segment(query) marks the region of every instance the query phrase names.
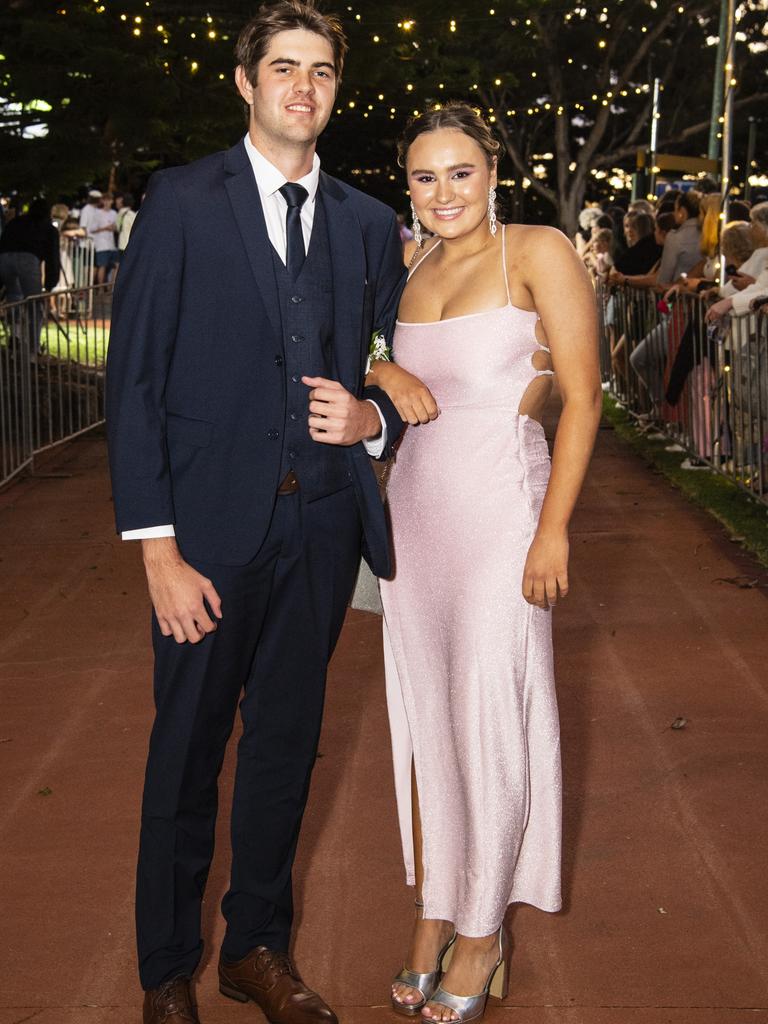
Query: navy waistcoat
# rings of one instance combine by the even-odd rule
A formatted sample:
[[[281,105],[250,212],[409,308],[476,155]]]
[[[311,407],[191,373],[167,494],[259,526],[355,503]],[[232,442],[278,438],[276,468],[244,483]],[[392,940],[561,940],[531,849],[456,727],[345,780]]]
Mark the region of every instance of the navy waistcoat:
[[[272,250],[280,305],[286,392],[286,416],[282,452],[281,479],[290,469],[295,472],[303,499],[309,501],[325,496],[352,484],[346,449],[315,442],[308,432],[309,389],[301,380],[302,376],[320,376],[336,380],[333,346],[334,311],[332,271],[324,206],[318,192],[310,244],[306,259],[297,279],[293,280],[276,252]]]

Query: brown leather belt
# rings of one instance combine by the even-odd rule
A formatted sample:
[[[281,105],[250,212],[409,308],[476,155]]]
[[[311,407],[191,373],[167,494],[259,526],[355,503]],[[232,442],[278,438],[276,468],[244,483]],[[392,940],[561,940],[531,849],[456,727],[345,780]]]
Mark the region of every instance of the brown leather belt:
[[[289,495],[295,493],[299,490],[299,482],[293,470],[288,472],[279,485],[277,491],[277,495],[280,496]]]

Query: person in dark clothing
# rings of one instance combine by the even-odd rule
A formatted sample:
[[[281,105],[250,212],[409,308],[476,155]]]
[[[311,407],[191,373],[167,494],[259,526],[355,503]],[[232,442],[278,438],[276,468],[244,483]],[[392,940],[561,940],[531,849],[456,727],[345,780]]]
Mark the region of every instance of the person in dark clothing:
[[[31,204],[28,212],[13,219],[7,226],[0,237],[0,282],[5,288],[5,302],[13,303],[41,293],[44,285],[46,291],[51,291],[57,284],[60,272],[59,234],[50,217],[50,207],[44,199],[36,199]],[[29,336],[30,352],[39,352],[39,342],[43,316],[43,300],[32,304],[29,322],[30,326]],[[43,264],[45,271],[45,280],[43,283]]]
[[[13,219],[7,226],[0,237],[0,279],[6,288],[6,301],[12,302],[43,292],[42,264],[45,264],[45,290],[51,291],[58,281],[60,271],[59,254],[59,235],[50,218],[50,208],[44,199],[36,199],[31,204],[28,212]]]
[[[652,216],[640,211],[629,211],[624,217],[624,233],[629,247],[615,258],[615,270],[624,275],[638,275],[648,273],[660,260],[663,246],[658,244],[654,235],[655,224]]]

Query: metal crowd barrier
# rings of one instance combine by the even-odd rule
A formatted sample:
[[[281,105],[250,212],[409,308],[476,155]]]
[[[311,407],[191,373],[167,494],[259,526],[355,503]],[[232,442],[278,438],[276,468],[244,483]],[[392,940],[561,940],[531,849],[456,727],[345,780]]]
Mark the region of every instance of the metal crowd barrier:
[[[615,398],[625,406],[631,416],[682,446],[687,451],[688,467],[708,467],[725,476],[768,505],[768,315],[750,314],[711,324],[705,320],[707,305],[698,295],[677,295],[667,304],[652,290],[613,286],[598,286],[602,378]]]
[[[19,302],[0,305],[0,487],[25,469],[33,469],[35,456],[104,423],[104,372],[110,325],[112,285],[104,285],[56,292],[26,298]]]
[[[61,270],[59,286],[54,291],[60,297],[64,291],[76,289],[78,293],[79,312],[89,318],[93,311],[92,307],[93,293],[90,287],[94,282],[95,252],[93,241],[89,238],[70,238],[62,237],[60,248]],[[62,297],[60,307],[65,313],[67,304]]]

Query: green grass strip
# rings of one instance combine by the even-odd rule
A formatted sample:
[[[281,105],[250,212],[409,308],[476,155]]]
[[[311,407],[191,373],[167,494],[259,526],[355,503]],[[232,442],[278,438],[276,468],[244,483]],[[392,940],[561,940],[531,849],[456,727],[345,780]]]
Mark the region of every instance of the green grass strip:
[[[609,395],[603,395],[603,415],[619,437],[628,444],[633,451],[658,470],[691,501],[704,509],[726,528],[731,536],[754,555],[763,565],[768,566],[768,506],[745,492],[729,479],[713,471],[693,471],[681,469],[680,464],[686,456],[686,452],[666,452],[665,447],[671,440],[650,440],[636,429],[634,423],[623,408],[617,407],[615,400]]]

